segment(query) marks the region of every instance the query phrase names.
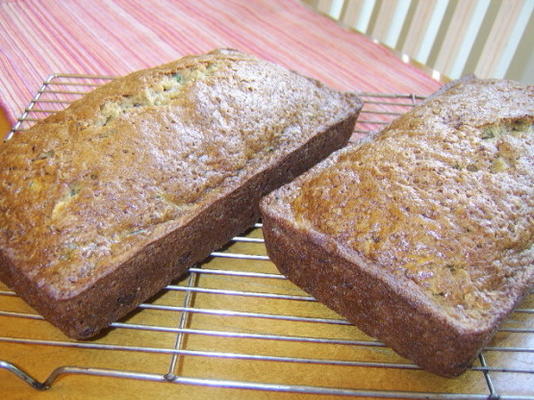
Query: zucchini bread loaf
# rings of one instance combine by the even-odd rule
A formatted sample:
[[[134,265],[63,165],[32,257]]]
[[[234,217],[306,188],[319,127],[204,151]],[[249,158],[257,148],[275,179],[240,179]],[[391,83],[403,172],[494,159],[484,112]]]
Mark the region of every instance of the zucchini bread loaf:
[[[233,50],[218,50],[204,55],[187,57],[162,66],[133,73],[103,86],[0,146],[0,277],[31,305],[66,334],[74,338],[88,338],[127,313],[183,273],[187,267],[201,260],[258,219],[260,197],[298,175],[348,141],[361,106],[356,95],[332,90],[317,82],[273,64]]]
[[[271,193],[260,204],[268,253],[283,274],[367,333],[380,339],[399,353],[436,374],[452,377],[463,372],[492,337],[498,325],[534,284],[534,87],[523,87],[511,81],[473,80],[455,86],[396,120],[372,140],[342,149],[291,183]]]

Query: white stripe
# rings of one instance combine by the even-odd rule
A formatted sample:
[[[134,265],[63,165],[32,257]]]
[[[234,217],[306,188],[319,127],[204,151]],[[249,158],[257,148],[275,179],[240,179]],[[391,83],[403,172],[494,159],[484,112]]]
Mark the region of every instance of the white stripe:
[[[490,0],[478,0],[466,30],[463,42],[448,74],[452,78],[459,78],[462,72],[475,40],[490,3]]]
[[[411,0],[397,0],[395,3],[395,8],[389,29],[383,42],[391,48],[395,48],[399,38],[400,33],[404,24],[411,2]],[[390,6],[390,2],[386,2],[382,5],[386,5]]]
[[[333,0],[331,5],[330,8],[329,14],[334,18],[337,20],[338,20],[341,14],[342,9],[344,2],[344,0]]]
[[[534,1],[529,0],[527,1],[523,1],[523,6],[519,16],[515,23],[507,44],[502,53],[496,66],[494,67],[492,75],[497,78],[503,78],[509,66],[528,23],[534,9]]]
[[[354,28],[361,32],[366,33],[368,29],[371,16],[377,0],[359,0],[362,4],[360,13],[354,25]]]
[[[442,20],[448,5],[449,0],[436,0],[430,19],[429,18],[427,29],[421,40],[421,44],[419,49],[417,53],[414,58],[420,62],[424,64],[427,62],[429,56]],[[417,21],[412,22],[417,24]]]

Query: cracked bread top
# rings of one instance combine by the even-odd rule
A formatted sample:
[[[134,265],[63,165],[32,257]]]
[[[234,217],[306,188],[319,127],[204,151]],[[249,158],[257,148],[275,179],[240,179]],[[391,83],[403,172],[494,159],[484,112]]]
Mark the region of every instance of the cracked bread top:
[[[174,62],[117,79],[91,92],[62,111],[38,123],[27,132],[21,133],[0,147],[0,249],[21,272],[57,298],[68,298],[89,286],[129,256],[132,250],[139,249],[174,229],[211,202],[238,187],[240,183],[310,139],[314,134],[339,121],[358,107],[359,101],[355,95],[336,92],[319,83],[273,64],[233,50],[218,50],[204,55],[186,57]]]
[[[288,215],[301,231],[319,233],[342,248],[348,249],[367,264],[377,274],[385,276],[404,290],[415,293],[427,303],[463,326],[480,327],[493,323],[505,311],[509,311],[534,282],[534,87],[523,87],[514,82],[497,80],[473,80],[456,86],[395,120],[372,141],[342,149],[298,179],[270,196],[276,205],[287,204],[281,214]]]

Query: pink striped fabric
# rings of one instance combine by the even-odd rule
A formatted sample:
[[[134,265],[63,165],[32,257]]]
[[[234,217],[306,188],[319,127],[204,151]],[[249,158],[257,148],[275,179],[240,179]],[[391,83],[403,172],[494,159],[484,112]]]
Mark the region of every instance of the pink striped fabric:
[[[426,95],[435,90],[439,84],[417,68],[402,62],[389,50],[356,33],[343,29],[334,22],[310,9],[296,0],[197,0],[193,1],[161,0],[133,1],[129,0],[0,0],[0,100],[12,121],[18,116],[34,94],[45,77],[54,72],[119,75],[172,60],[188,54],[205,52],[217,47],[232,47],[257,55],[323,81],[331,86],[346,90],[392,93],[412,93]]]

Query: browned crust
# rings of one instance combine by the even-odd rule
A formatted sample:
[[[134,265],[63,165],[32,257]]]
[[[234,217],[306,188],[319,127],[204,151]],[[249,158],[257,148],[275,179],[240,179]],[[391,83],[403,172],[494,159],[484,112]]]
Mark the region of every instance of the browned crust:
[[[394,153],[380,152],[380,141],[395,139],[399,149],[405,149],[406,153],[425,150],[400,145],[403,136],[390,127],[406,125],[404,132],[429,132],[422,137],[421,143],[441,143],[443,130],[432,126],[433,120],[427,116],[438,115],[440,99],[436,99],[430,114],[419,108],[395,121],[370,144],[348,147],[336,153],[315,168],[263,199],[260,205],[268,254],[280,270],[292,281],[369,334],[379,338],[400,354],[414,361],[423,368],[442,376],[457,376],[470,366],[481,350],[492,338],[499,325],[528,292],[532,284],[532,258],[525,257],[516,262],[485,270],[487,263],[481,262],[478,266],[484,277],[492,278],[518,271],[499,286],[482,286],[479,290],[489,294],[498,289],[500,295],[489,302],[491,313],[468,315],[450,313],[447,303],[440,303],[424,290],[429,287],[407,278],[378,257],[370,257],[364,246],[355,246],[347,238],[358,228],[355,215],[368,218],[360,202],[352,202],[351,213],[343,214],[339,199],[368,199],[364,191],[360,193],[353,189],[364,180],[363,176],[375,166],[387,165],[387,156],[393,157]],[[516,84],[504,81],[475,82],[466,91],[467,103],[477,102],[476,89],[487,84],[497,87],[495,94],[502,96],[505,100],[482,109],[465,107],[461,101],[446,103],[442,111],[447,117],[451,109],[467,120],[483,126],[499,121],[521,120],[533,123],[528,95],[532,88],[522,91]],[[370,168],[361,170],[348,168],[340,162],[348,154],[354,154],[360,150],[371,155],[359,164]],[[373,189],[390,195],[386,180],[370,174],[364,176],[370,180],[375,179]],[[306,190],[313,195],[308,203],[298,203]],[[528,239],[533,226],[525,223],[522,229]],[[398,204],[400,195],[392,190],[391,204]],[[321,180],[316,177],[335,173],[335,179]],[[408,252],[417,253],[410,245],[418,243],[406,241]],[[410,173],[392,163],[400,175]],[[334,225],[343,227],[339,231],[327,229]],[[527,194],[522,200],[528,208],[529,200]],[[386,155],[384,159],[372,157],[376,154]],[[482,237],[475,238],[480,241],[493,240]],[[330,197],[329,193],[340,194],[337,198]],[[497,256],[502,255],[500,250],[492,252]],[[473,301],[473,309],[477,310],[478,304]],[[424,228],[416,227],[413,231],[419,232]],[[447,236],[440,238],[447,245]],[[505,202],[512,198],[500,196]],[[394,252],[401,246],[392,246]],[[526,240],[527,249],[532,245]],[[518,250],[525,250],[520,243]],[[351,187],[348,183],[358,182]],[[460,190],[466,189],[459,183]],[[507,217],[514,218],[511,212]]]
[[[0,278],[10,286],[26,301],[47,319],[72,338],[81,339],[92,337],[111,323],[136,308],[139,303],[152,296],[172,280],[183,274],[189,266],[207,257],[210,253],[253,224],[259,217],[258,203],[261,197],[305,171],[335,150],[345,145],[351,136],[359,109],[350,112],[344,119],[314,136],[305,144],[276,163],[267,167],[250,178],[237,189],[228,195],[219,199],[191,218],[189,222],[131,255],[129,259],[91,286],[74,297],[63,299],[55,298],[39,288],[23,274],[17,273],[16,266],[0,250]]]
[[[412,360],[425,369],[439,375],[450,377],[459,375],[472,364],[481,349],[492,337],[496,328],[483,331],[454,329],[441,315],[427,308],[407,292],[389,284],[348,258],[335,246],[320,235],[299,231],[268,203],[270,199],[266,198],[261,204],[264,235],[269,256],[281,272],[293,282],[357,326],[367,334],[379,338],[403,356]]]

